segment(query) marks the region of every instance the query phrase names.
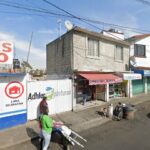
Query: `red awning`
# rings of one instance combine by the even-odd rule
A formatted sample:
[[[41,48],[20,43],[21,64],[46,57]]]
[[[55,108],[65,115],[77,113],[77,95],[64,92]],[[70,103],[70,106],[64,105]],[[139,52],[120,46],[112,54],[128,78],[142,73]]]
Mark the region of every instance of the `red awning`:
[[[114,83],[118,83],[122,82],[122,78],[119,77],[112,74],[105,74],[91,73],[83,73],[79,74],[79,75],[87,79],[88,81],[89,79],[89,85],[94,85],[105,84],[109,83],[110,84]]]

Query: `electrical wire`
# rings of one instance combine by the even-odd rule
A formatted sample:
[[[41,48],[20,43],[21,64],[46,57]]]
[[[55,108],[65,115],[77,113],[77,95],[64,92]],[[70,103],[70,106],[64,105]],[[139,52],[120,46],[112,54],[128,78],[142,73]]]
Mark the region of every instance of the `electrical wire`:
[[[59,7],[52,3],[47,0],[41,0],[44,2],[62,11],[77,19],[95,28],[97,28],[97,29],[102,31],[103,29],[96,26],[92,24],[77,16]],[[114,35],[110,33],[107,33],[114,37],[118,39],[119,40],[123,40],[117,36]]]
[[[142,0],[135,0],[137,1],[147,5],[150,5],[150,1]]]
[[[50,11],[45,9],[45,8],[40,7],[34,8],[30,6],[32,5],[27,5],[31,7],[25,7],[21,5],[23,4],[19,3],[15,3],[11,4],[11,3],[7,1],[6,0],[4,4],[4,2],[0,2],[0,5],[2,5],[15,8],[20,9],[26,10],[33,11],[37,13],[40,13],[40,14],[27,14],[29,15],[33,15],[42,16],[40,15],[42,13],[43,14],[50,14],[56,16],[62,17],[66,17],[79,20],[99,30],[103,30],[103,29],[96,26],[91,23],[104,25],[116,27],[122,29],[135,32],[140,33],[150,32],[149,30],[142,29],[130,27],[118,25],[110,23],[107,23],[102,21],[94,20],[86,18],[76,16],[65,10],[46,0],[41,0],[48,4],[68,14],[66,15],[67,14],[55,13]],[[6,12],[1,12],[0,10],[0,13],[8,13]],[[142,0],[136,0],[139,1],[144,1]]]

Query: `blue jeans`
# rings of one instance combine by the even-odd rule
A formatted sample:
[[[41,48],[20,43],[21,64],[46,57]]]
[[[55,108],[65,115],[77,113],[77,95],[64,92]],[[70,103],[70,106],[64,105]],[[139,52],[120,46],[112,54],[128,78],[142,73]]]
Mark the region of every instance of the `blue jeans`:
[[[47,150],[50,143],[51,138],[51,134],[48,134],[46,131],[42,130],[43,139],[43,143],[42,146],[43,146],[42,150]]]

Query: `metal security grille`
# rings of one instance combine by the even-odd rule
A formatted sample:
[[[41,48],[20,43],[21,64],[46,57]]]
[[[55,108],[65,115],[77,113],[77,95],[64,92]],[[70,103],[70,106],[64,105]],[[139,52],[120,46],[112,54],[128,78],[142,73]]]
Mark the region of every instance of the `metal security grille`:
[[[132,91],[133,95],[135,95],[139,94],[144,93],[144,86],[143,79],[139,80],[132,80]]]

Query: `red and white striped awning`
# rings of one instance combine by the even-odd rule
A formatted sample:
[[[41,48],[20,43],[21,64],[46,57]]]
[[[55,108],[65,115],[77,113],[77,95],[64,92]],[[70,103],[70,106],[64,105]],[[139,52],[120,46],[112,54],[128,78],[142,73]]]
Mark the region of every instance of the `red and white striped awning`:
[[[89,79],[89,85],[94,85],[105,84],[110,83],[108,84],[119,83],[123,81],[122,78],[119,77],[112,74],[106,74],[92,73],[80,73],[79,75],[87,79],[88,81]]]

